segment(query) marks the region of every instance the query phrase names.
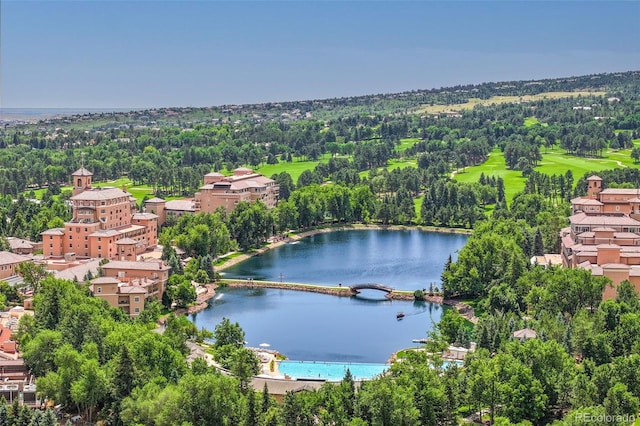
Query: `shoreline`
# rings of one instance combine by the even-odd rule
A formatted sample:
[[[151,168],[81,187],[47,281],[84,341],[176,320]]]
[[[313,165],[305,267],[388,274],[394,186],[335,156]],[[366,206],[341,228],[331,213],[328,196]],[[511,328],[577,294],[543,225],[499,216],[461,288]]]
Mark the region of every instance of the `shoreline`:
[[[283,245],[293,241],[297,241],[304,238],[325,233],[341,231],[366,230],[394,230],[398,231],[407,230],[414,230],[426,232],[461,234],[472,235],[472,230],[453,228],[444,228],[428,226],[381,225],[355,224],[350,225],[330,226],[292,233],[287,236],[283,236],[274,241],[269,242],[266,246],[262,247],[251,253],[246,253],[228,260],[221,265],[215,267],[216,272],[224,270],[254,256],[262,254],[267,251]]]
[[[215,267],[216,272],[222,271],[254,256],[260,255],[268,251],[286,244],[308,237],[330,232],[360,230],[416,230],[426,232],[432,232],[462,234],[470,235],[472,230],[453,228],[445,228],[422,226],[382,225],[351,224],[353,225],[330,226],[308,230],[286,236],[280,236],[270,242],[265,246],[250,253],[246,253],[228,260],[221,265]],[[253,281],[249,282],[235,279],[220,279],[215,282],[224,282],[231,287],[258,287],[312,292],[343,297],[349,297],[353,295],[349,290],[348,286],[342,287],[326,286],[298,283],[289,283],[269,281]],[[451,299],[446,299],[441,295],[431,295],[425,294],[423,301],[443,305],[448,305],[455,309],[466,319],[475,325],[479,320],[474,314],[473,308],[461,302]],[[217,285],[213,282],[206,285],[207,291],[198,296],[196,304],[185,309],[175,311],[176,314],[192,314],[200,312],[208,307],[208,301],[215,296]],[[388,294],[390,299],[394,300],[415,301],[412,291],[399,291]]]

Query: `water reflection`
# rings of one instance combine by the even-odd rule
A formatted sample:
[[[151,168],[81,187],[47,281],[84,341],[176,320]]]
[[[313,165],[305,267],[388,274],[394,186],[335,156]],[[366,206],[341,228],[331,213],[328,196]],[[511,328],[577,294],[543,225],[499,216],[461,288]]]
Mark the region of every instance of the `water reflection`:
[[[302,360],[385,363],[394,351],[415,346],[412,339],[425,339],[443,313],[443,306],[425,302],[388,300],[381,290],[364,290],[353,298],[278,289],[250,288],[221,288],[206,310],[191,317],[198,327],[205,327],[211,330],[225,317],[240,324],[245,331],[249,346],[258,347],[261,342],[270,342],[270,349],[282,352],[293,360]],[[415,231],[351,231],[319,235],[295,245],[286,245],[244,262],[227,271],[226,276],[280,281],[283,274],[285,281],[348,286],[368,282],[383,283],[397,289],[411,290],[427,288],[432,281],[439,285],[443,265],[451,252],[454,257],[467,240],[467,235],[433,234]],[[400,321],[396,319],[398,311],[406,316]]]

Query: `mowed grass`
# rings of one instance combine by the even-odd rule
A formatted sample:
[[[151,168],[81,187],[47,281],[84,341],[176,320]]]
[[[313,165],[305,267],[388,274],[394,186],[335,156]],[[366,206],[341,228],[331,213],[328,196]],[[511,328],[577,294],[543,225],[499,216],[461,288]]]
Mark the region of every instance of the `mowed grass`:
[[[540,123],[540,121],[535,117],[527,117],[524,121],[524,125],[525,127],[529,127],[539,124],[544,127],[546,127],[549,125],[546,123]]]
[[[542,154],[542,160],[534,170],[550,175],[565,174],[568,170],[572,171],[575,181],[586,173],[593,171],[598,171],[608,169],[620,168],[625,165],[620,161],[622,165],[614,159],[610,158],[608,154],[604,153],[602,158],[577,157],[572,155],[566,154],[562,149],[554,149]],[[630,151],[625,155],[629,158]],[[624,156],[624,153],[619,156]]]
[[[420,138],[403,138],[405,139],[400,139],[400,144],[396,146],[396,150],[399,152],[403,153],[405,151],[409,148],[410,148],[421,140]]]
[[[419,197],[414,199],[414,203],[416,211],[416,223],[420,223],[421,219],[421,209],[424,198],[424,195],[419,196]]]
[[[391,159],[387,161],[387,165],[384,167],[380,167],[376,170],[379,172],[386,168],[390,172],[395,169],[399,169],[408,167],[412,167],[417,168],[417,161],[413,158],[409,158],[407,159]],[[370,170],[367,170],[359,172],[359,176],[362,178],[368,178],[370,174]]]
[[[296,183],[300,175],[306,170],[313,171],[316,166],[321,163],[328,163],[331,156],[330,152],[324,155],[317,161],[303,161],[294,157],[293,162],[285,162],[281,161],[277,164],[267,164],[256,169],[254,171],[270,178],[273,174],[284,172],[285,171],[291,175],[294,183]]]
[[[635,164],[630,156],[631,150],[606,150],[601,158],[587,158],[570,155],[560,148],[554,148],[542,153],[542,160],[534,170],[550,175],[559,175],[571,170],[575,182],[586,173],[625,167],[639,168],[640,164]],[[515,194],[523,190],[526,180],[520,171],[507,169],[503,153],[497,148],[490,153],[486,162],[478,166],[469,167],[464,170],[459,170],[455,175],[455,179],[461,182],[477,182],[483,172],[487,176],[501,176],[505,183],[505,192],[506,198],[510,202]],[[640,146],[640,139],[636,139],[633,144]]]
[[[459,111],[472,109],[477,105],[490,106],[488,105],[497,104],[534,101],[546,99],[556,99],[583,96],[604,96],[607,92],[599,91],[577,91],[573,92],[548,92],[535,95],[513,96],[494,96],[486,100],[475,98],[470,98],[467,102],[459,104],[435,105],[426,105],[417,109],[415,113],[429,113],[434,114],[452,111]]]
[[[469,183],[478,182],[481,174],[484,173],[485,176],[491,176],[500,177],[504,180],[505,186],[505,196],[509,202],[516,193],[520,192],[524,187],[526,178],[522,177],[522,173],[518,171],[507,169],[503,153],[497,147],[489,155],[488,159],[482,164],[478,166],[468,167],[464,170],[460,169],[455,175],[455,180]]]

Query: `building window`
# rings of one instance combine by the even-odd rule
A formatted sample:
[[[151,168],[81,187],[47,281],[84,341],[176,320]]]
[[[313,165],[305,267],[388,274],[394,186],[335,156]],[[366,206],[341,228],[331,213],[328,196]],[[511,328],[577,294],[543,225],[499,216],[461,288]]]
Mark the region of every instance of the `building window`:
[[[51,248],[54,246],[51,244],[48,246]]]
[[[118,277],[121,278],[125,277],[125,271],[118,271]]]
[[[615,210],[618,211],[620,211],[620,206],[618,205],[617,204]]]
[[[135,307],[134,310],[135,313],[139,313],[140,311],[138,307]]]
[[[97,287],[97,293],[102,293],[102,288],[101,287]]]
[[[73,248],[73,244],[69,244],[69,248]]]
[[[134,301],[135,303],[139,303],[140,299],[137,295],[135,298],[134,296]]]

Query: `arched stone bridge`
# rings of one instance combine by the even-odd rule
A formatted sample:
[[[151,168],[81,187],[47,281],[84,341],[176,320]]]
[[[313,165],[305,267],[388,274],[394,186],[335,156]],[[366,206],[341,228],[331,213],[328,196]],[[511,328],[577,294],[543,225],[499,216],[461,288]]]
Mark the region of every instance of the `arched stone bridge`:
[[[388,294],[393,292],[394,289],[388,286],[382,284],[370,283],[364,283],[366,284],[361,284],[350,286],[350,291],[354,294],[358,294],[362,290],[368,289],[384,291]]]

